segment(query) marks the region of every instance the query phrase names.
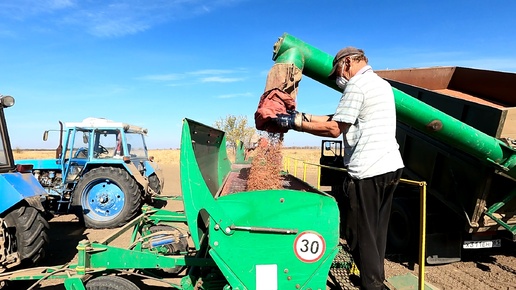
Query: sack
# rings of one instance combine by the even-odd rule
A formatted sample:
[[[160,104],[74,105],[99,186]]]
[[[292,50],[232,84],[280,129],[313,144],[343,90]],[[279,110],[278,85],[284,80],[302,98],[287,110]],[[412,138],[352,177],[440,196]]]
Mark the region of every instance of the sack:
[[[279,89],[275,88],[268,91],[264,92],[260,98],[257,111],[255,113],[255,124],[257,129],[265,131],[271,133],[284,133],[288,130],[278,126],[276,122],[271,119],[276,118],[276,114],[287,114],[287,110],[295,110],[295,99],[285,92]]]

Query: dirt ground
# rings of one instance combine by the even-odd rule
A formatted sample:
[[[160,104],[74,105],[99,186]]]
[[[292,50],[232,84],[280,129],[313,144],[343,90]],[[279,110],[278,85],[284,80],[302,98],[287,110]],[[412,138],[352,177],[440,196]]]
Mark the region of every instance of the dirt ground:
[[[427,283],[431,284],[434,289],[516,289],[516,249],[513,244],[505,243],[501,248],[490,250],[475,250],[464,253],[462,262],[445,265],[425,267],[425,276]],[[46,264],[51,265],[59,265],[75,260],[77,242],[86,238],[92,241],[101,240],[115,230],[94,230],[81,228],[73,215],[62,215],[54,218],[50,221],[51,231],[51,247]],[[408,261],[405,257],[397,256],[390,256],[385,260],[386,278],[411,273],[418,276],[418,265]],[[179,170],[178,165],[167,165],[162,167],[166,175],[165,195],[180,195],[179,176]],[[57,281],[44,281],[40,289],[55,290],[65,288]],[[32,284],[17,283],[6,289],[26,289]],[[172,203],[166,205],[165,208],[176,210],[180,208],[180,204]],[[122,246],[130,237],[126,236],[116,241]],[[159,286],[149,286],[141,289],[166,289]],[[416,288],[402,288],[406,289],[418,289]]]

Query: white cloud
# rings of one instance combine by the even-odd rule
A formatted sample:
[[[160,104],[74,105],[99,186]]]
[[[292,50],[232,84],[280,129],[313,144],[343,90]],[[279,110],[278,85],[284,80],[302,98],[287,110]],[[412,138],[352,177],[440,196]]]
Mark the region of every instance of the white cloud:
[[[205,70],[201,70],[190,72],[188,72],[188,74],[195,75],[206,75],[223,74],[229,74],[237,72],[240,72],[237,70],[217,69],[203,69]]]
[[[35,16],[42,14],[51,13],[60,10],[73,7],[76,5],[73,0],[41,0],[37,1],[29,0],[18,0],[16,1],[4,1],[0,2],[0,14],[4,17],[12,18],[20,20],[23,20],[30,17]]]
[[[216,76],[213,76],[209,77],[201,78],[200,81],[204,83],[211,82],[223,83],[238,82],[244,80],[244,78],[231,78]]]
[[[212,1],[190,0],[154,0],[150,1],[132,0],[98,0],[88,1],[66,0],[19,0],[15,1],[0,1],[0,15],[9,18],[24,21],[30,18],[37,17],[46,24],[62,24],[80,27],[92,35],[100,37],[119,37],[134,34],[145,31],[156,25],[175,20],[199,16],[230,5],[234,5],[247,0],[218,0]],[[46,14],[52,14],[52,17],[40,18]]]
[[[164,82],[167,82],[169,87],[170,86],[187,85],[191,84],[202,83],[229,83],[242,81],[247,78],[241,76],[245,70],[241,69],[237,69],[233,70],[229,69],[206,69],[196,71],[181,73],[162,74],[150,75],[143,76],[136,79],[141,80]],[[188,84],[180,83],[182,84],[172,82],[177,81],[182,81],[184,80],[188,80]],[[238,77],[230,76],[232,75],[238,75]]]
[[[160,81],[170,81],[179,80],[184,78],[182,75],[178,74],[164,74],[160,75],[149,75],[137,78],[141,80]]]
[[[215,98],[224,99],[234,98],[243,97],[249,97],[254,96],[254,95],[248,92],[246,93],[240,93],[230,94],[220,95]]]

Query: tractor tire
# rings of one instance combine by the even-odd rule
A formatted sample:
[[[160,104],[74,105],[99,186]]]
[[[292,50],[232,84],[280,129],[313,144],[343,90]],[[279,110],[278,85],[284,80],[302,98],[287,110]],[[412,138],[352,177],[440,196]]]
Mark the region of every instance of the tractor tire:
[[[48,235],[49,225],[41,212],[35,208],[27,205],[19,205],[8,213],[3,219],[8,230],[16,239],[16,248],[20,255],[21,262],[21,266],[25,267],[30,267],[38,264],[44,257],[49,243],[49,239]]]
[[[417,237],[419,237],[417,220],[418,220],[416,208],[418,211],[417,202],[404,198],[394,198],[392,205],[389,223],[389,227],[387,237],[387,248],[389,253],[396,254],[406,254],[411,252],[417,244]]]
[[[114,167],[99,167],[88,172],[81,178],[74,191],[74,204],[80,206],[74,211],[82,222],[83,221],[86,227],[96,229],[113,228],[121,226],[128,222],[139,213],[142,205],[141,190],[133,177],[126,171],[122,169]]]
[[[149,187],[156,193],[159,195],[161,194],[161,190],[162,190],[160,181],[159,180],[156,174],[151,174],[148,179],[149,183]]]
[[[141,290],[138,286],[132,282],[124,278],[117,276],[99,276],[88,281],[85,286],[86,290]]]

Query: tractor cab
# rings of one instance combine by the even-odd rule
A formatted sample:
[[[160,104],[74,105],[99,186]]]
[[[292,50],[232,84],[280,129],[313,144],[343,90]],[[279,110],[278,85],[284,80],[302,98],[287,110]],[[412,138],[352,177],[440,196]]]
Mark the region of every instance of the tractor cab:
[[[147,165],[148,157],[147,148],[145,142],[146,129],[136,126],[100,118],[88,118],[78,123],[65,123],[65,129],[60,133],[65,135],[63,145],[60,144],[56,152],[56,156],[60,151],[59,162],[62,166],[63,178],[66,183],[75,183],[78,175],[87,167],[86,170],[105,164],[121,165],[126,168],[128,163],[132,163],[139,170],[140,174],[145,175],[147,170],[153,171],[152,166]]]

